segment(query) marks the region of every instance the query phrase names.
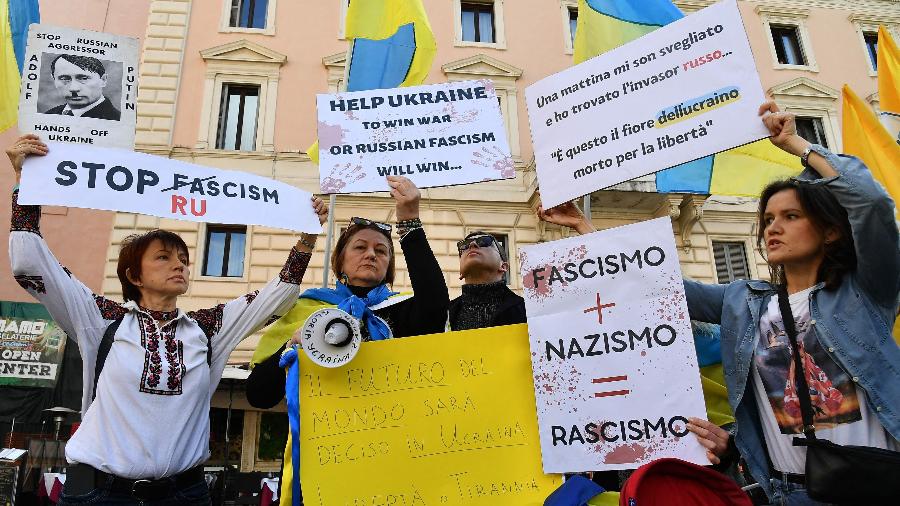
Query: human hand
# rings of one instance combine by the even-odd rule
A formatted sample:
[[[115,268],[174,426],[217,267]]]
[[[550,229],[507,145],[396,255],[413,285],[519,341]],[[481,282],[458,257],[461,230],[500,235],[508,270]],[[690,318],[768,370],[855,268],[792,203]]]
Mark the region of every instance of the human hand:
[[[730,434],[720,427],[708,421],[691,417],[687,426],[688,430],[695,434],[700,444],[707,449],[707,457],[714,466],[721,462],[721,457],[727,451]]]
[[[20,182],[21,173],[25,158],[29,155],[45,156],[48,152],[48,147],[40,139],[37,135],[32,134],[28,134],[18,138],[5,152],[9,158],[15,173],[16,185]]]
[[[414,183],[406,177],[398,176],[387,176],[388,183],[391,188],[390,193],[396,202],[396,219],[400,221],[414,219],[419,217],[419,205],[421,197],[421,193]]]
[[[798,135],[796,124],[796,115],[792,113],[782,112],[778,106],[774,101],[768,101],[760,106],[759,113],[764,124],[770,133],[770,139],[773,144],[783,150],[796,156],[800,156],[810,143]]]
[[[328,216],[328,207],[326,203],[319,197],[313,196],[311,199],[313,208],[317,215],[320,225],[324,225],[327,220]]]
[[[543,221],[554,224],[570,228],[583,235],[584,234],[596,231],[596,229],[587,219],[574,203],[571,201],[545,210],[540,202],[536,211],[538,218]]]

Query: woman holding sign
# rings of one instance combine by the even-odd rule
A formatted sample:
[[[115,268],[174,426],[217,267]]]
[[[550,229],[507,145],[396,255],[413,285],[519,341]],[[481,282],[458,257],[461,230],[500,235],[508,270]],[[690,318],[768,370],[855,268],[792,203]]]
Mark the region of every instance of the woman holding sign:
[[[390,224],[354,217],[338,239],[331,260],[331,267],[338,279],[334,289],[311,289],[302,294],[293,309],[272,326],[263,336],[253,358],[257,364],[248,379],[247,396],[251,406],[262,408],[273,407],[285,397],[286,370],[279,366],[279,358],[287,345],[300,343],[296,333],[316,311],[334,306],[349,313],[359,321],[363,341],[371,341],[444,332],[449,304],[449,294],[442,271],[429,245],[419,217],[420,192],[413,182],[404,177],[388,176],[392,196],[396,202],[397,227],[414,294],[400,294],[390,290],[395,274],[395,254],[391,233],[393,228]],[[280,494],[282,504],[292,504],[292,477],[297,464],[286,459]]]
[[[834,154],[797,136],[794,114],[782,113],[772,101],[759,108],[775,146],[801,158],[806,170],[797,178],[772,183],[762,191],[759,204],[757,244],[769,263],[772,282],[740,280],[723,286],[684,281],[691,319],[721,324],[723,362],[730,403],[738,423],[734,442],[754,476],[773,503],[802,505],[840,502],[882,504],[896,499],[897,479],[881,479],[878,472],[900,474],[900,409],[900,350],[891,335],[900,293],[900,244],[892,200],[859,159]],[[820,473],[838,460],[828,457],[807,461],[807,445],[793,446],[795,437],[805,444],[804,433],[843,446],[865,447],[868,452],[847,470],[835,465],[839,479],[823,481]],[[708,449],[710,460],[716,464],[729,448],[729,434],[710,422],[694,419],[688,427]],[[587,232],[594,229],[575,208],[566,205],[538,212],[541,219]],[[865,478],[878,482],[874,487],[865,483]],[[834,450],[844,456],[846,447]]]
[[[294,303],[317,236],[302,234],[279,275],[260,290],[210,309],[187,312],[178,309],[178,297],[187,291],[190,277],[188,247],[177,234],[159,229],[126,238],[120,250],[117,270],[126,303],[122,304],[92,293],[54,258],[39,231],[40,207],[18,205],[18,187],[13,192],[12,222],[9,247],[12,270],[18,283],[46,307],[56,322],[77,342],[84,364],[83,421],[65,449],[69,467],[61,504],[210,504],[201,464],[209,457],[209,411],[211,398],[222,375],[228,357],[239,342],[284,312]],[[25,135],[7,150],[18,183],[26,156],[47,154],[48,147],[35,135]],[[312,204],[322,223],[328,211],[321,200],[314,198]]]

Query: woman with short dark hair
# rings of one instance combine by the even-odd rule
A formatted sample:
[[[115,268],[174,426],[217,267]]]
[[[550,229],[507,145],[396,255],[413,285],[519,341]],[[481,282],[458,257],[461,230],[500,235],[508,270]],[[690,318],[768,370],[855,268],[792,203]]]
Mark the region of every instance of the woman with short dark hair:
[[[210,309],[186,312],[177,308],[178,297],[187,291],[190,278],[188,247],[178,235],[161,229],[125,238],[120,252],[117,270],[126,303],[122,304],[93,293],[58,262],[39,233],[40,207],[18,205],[18,186],[13,192],[12,220],[9,247],[12,270],[18,283],[41,302],[68,336],[75,338],[84,363],[82,409],[83,421],[67,445],[68,476],[60,504],[140,504],[144,505],[209,504],[210,500],[201,465],[209,456],[209,403],[223,372],[228,357],[239,342],[287,311],[295,301],[317,236],[303,233],[278,276],[261,289]],[[25,156],[47,154],[47,146],[35,135],[25,135],[7,150],[18,184]],[[320,199],[314,199],[312,204],[322,222],[328,210]]]

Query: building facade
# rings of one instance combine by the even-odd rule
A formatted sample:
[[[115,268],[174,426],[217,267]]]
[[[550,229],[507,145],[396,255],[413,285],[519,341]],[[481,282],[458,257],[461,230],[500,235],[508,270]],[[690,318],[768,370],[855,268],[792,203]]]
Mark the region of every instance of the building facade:
[[[137,149],[151,154],[274,178],[314,193],[318,192],[318,169],[304,153],[316,138],[315,94],[341,90],[344,81],[347,45],[342,28],[349,0],[295,2],[272,0],[146,0],[149,10],[143,44],[138,104]],[[510,286],[520,292],[517,253],[519,247],[566,236],[568,232],[538,221],[533,213],[538,201],[533,154],[523,94],[528,85],[572,65],[572,43],[577,20],[577,0],[423,0],[439,47],[427,83],[487,78],[495,82],[516,168],[515,179],[459,187],[424,189],[420,213],[431,245],[444,272],[453,297],[461,291],[455,242],[473,230],[487,230],[501,238],[511,261]],[[900,39],[900,0],[742,0],[739,4],[764,88],[787,110],[797,113],[802,136],[840,152],[840,87],[846,83],[876,108],[878,104],[874,47],[879,23]],[[642,178],[590,196],[591,220],[601,229],[663,216],[670,217],[684,275],[706,282],[727,282],[737,278],[768,277],[766,262],[756,250],[754,200],[656,193],[653,178]],[[158,227],[178,232],[188,244],[193,262],[190,290],[181,301],[185,310],[209,307],[258,288],[277,274],[296,238],[291,232],[267,228],[194,223],[120,213],[92,218],[111,225],[110,241],[97,234],[106,259],[100,290],[115,299],[122,293],[115,271],[117,250],[124,236]],[[281,413],[254,411],[246,402],[240,381],[226,382],[214,396],[214,462],[240,459],[241,471],[277,469],[287,421]],[[334,209],[337,227],[345,226],[352,215],[393,222],[393,201],[387,194],[339,195]],[[304,288],[322,285],[327,264],[322,237],[305,278]],[[255,337],[244,341],[230,359],[237,364],[248,362],[257,341]],[[397,260],[396,290],[410,289],[403,257]],[[227,453],[224,435],[215,432],[224,425],[224,406],[233,406]],[[707,0],[675,1],[687,14],[714,3]]]

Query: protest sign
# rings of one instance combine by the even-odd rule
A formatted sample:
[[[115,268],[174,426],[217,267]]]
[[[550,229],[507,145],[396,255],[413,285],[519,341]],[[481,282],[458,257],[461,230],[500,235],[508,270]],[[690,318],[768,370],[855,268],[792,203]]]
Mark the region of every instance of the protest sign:
[[[452,185],[511,178],[516,175],[493,83],[483,80],[317,96],[321,190],[325,193],[343,193],[385,191],[389,189],[385,176],[396,175],[408,177],[420,188]]]
[[[311,194],[289,185],[271,179],[235,171],[228,171],[120,149],[100,148],[83,145],[48,142],[49,152],[46,156],[31,156],[26,158],[21,177],[19,203],[24,204],[66,206],[138,213],[161,217],[193,221],[232,224],[261,225],[316,234],[322,230],[317,216],[311,205]]]
[[[18,126],[23,133],[38,133],[44,140],[90,144],[97,146],[133,149],[135,136],[139,43],[137,39],[118,35],[39,24],[32,24],[29,29],[20,96]]]
[[[661,28],[630,43],[535,83],[526,89],[526,98],[535,152],[537,173],[544,207],[550,207],[603,188],[767,137],[768,133],[756,113],[765,99],[739,11],[734,0],[716,4]]]
[[[526,325],[476,330],[364,343],[354,361],[342,368],[328,369],[316,365],[300,353],[300,469],[304,504],[315,506],[338,504],[380,504],[539,505],[561,482],[560,476],[546,475],[541,471]]]
[[[697,360],[694,347],[679,262],[669,218],[662,218],[577,237],[520,248],[521,272],[524,286],[544,472],[576,472],[594,470],[633,469],[647,462],[665,457],[674,457],[700,464],[709,464],[703,448],[686,428],[689,417],[706,418]]]
[[[6,385],[54,388],[63,357],[66,343],[66,335],[53,321],[2,317],[0,321],[0,385]]]

